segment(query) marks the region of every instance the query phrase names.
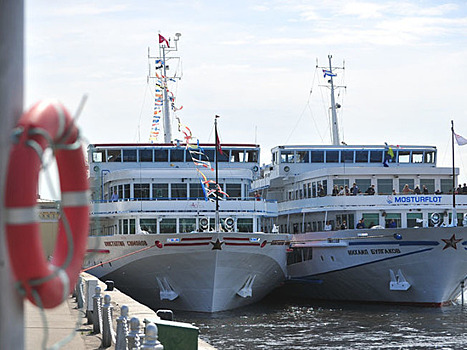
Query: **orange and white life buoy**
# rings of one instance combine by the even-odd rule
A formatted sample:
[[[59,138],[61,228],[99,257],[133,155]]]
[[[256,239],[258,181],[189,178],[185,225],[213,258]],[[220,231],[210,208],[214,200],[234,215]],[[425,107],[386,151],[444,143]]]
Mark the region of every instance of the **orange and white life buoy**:
[[[41,101],[21,116],[13,135],[14,140],[10,153],[5,190],[5,208],[6,238],[11,264],[15,278],[28,299],[36,305],[46,308],[53,308],[65,300],[75,285],[82,265],[86,248],[89,220],[89,208],[87,171],[83,152],[79,138],[79,132],[71,116],[60,103],[53,101]],[[56,158],[59,175],[61,194],[61,216],[59,222],[58,234],[53,256],[50,262],[46,259],[42,244],[37,212],[38,185],[39,173],[42,163],[42,155],[47,147],[51,147]]]

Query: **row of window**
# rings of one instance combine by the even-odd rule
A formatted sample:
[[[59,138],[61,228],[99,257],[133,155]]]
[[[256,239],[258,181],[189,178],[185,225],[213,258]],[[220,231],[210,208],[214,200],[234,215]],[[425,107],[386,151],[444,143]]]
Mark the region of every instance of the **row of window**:
[[[412,190],[414,190],[417,185],[421,191],[423,191],[424,185],[430,195],[438,190],[442,193],[452,193],[452,179],[440,179],[440,187],[435,189],[435,179],[419,179],[416,186],[415,178],[399,178],[398,183],[393,179],[376,179],[375,190],[377,194],[383,195],[396,193],[397,194],[401,194],[406,184]],[[322,181],[317,181],[302,183],[297,189],[288,191],[286,200],[290,200],[303,199],[324,196],[332,193],[332,188],[327,189],[327,180],[320,180]],[[372,184],[372,179],[354,179],[352,183],[349,179],[338,178],[340,179],[333,179],[332,186],[335,186],[339,189],[346,186],[350,189],[355,181],[360,193],[364,193]],[[320,190],[322,186],[322,192]]]
[[[186,148],[156,148],[134,149],[130,148],[118,149],[96,149],[92,150],[92,162],[98,163],[103,162],[189,162],[193,161],[192,157],[197,160],[208,161],[215,161],[215,148],[209,148],[203,149],[203,151],[192,155]],[[254,163],[258,162],[258,150],[244,149],[222,149],[222,154],[218,152],[218,162],[245,162]]]
[[[197,218],[164,218],[160,219],[154,218],[147,218],[145,219],[140,219],[139,222],[140,228],[138,232],[152,234],[159,233],[163,234],[184,233],[214,230],[215,224],[215,218],[209,218],[209,227],[205,228],[197,227]],[[118,234],[136,234],[136,219],[130,219],[119,219],[118,224]],[[253,232],[253,218],[236,218],[236,232]],[[221,218],[221,225],[225,219],[226,218]]]
[[[144,183],[124,184],[109,186],[109,192],[105,194],[103,199],[114,201],[123,199],[130,200],[164,199],[190,199],[205,198],[204,192],[200,182],[194,183]],[[223,191],[229,195],[229,198],[243,198],[242,193],[242,184],[236,183],[224,183],[226,184],[221,184]],[[244,184],[244,191],[245,195],[248,194],[248,189],[246,184]]]
[[[283,150],[273,153],[273,164],[286,163],[381,163],[385,160],[396,163],[424,163],[435,164],[436,151],[421,151],[399,150],[395,149],[392,153],[387,150],[312,150],[308,151],[296,150]]]
[[[401,213],[386,213],[381,221],[379,213],[363,213],[362,216],[364,220],[365,228],[371,228],[375,226],[380,225],[386,228],[402,228],[402,217]],[[279,225],[279,232],[284,233],[293,233],[293,234],[309,232],[324,231],[324,221],[305,221],[307,222],[290,223],[290,225],[284,224]],[[341,215],[336,215],[335,220],[328,220],[333,230],[338,230],[343,228],[350,229],[354,229],[355,227],[354,214],[343,214]],[[423,226],[423,213],[419,212],[415,213],[406,213],[406,228],[421,227]],[[458,221],[458,225],[463,227],[463,213],[457,213]],[[445,214],[440,212],[438,217],[446,218],[447,222],[450,222],[452,217],[451,213],[446,217],[442,216]],[[433,227],[434,225],[430,219],[428,221],[428,227]],[[433,213],[428,213],[428,217],[429,219]]]

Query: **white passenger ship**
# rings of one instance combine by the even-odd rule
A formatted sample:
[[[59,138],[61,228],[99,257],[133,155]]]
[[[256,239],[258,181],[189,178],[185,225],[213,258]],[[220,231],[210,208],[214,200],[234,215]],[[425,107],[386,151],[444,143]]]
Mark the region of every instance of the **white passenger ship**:
[[[209,166],[204,172],[207,178],[203,179],[192,158],[191,145],[179,142],[172,142],[170,132],[165,132],[165,143],[133,144],[93,144],[89,146],[88,156],[91,185],[93,189],[92,222],[88,253],[85,262],[85,270],[103,280],[113,280],[116,287],[151,307],[203,312],[214,312],[232,309],[256,302],[286,279],[286,253],[289,235],[260,232],[260,222],[272,221],[277,213],[277,203],[250,196],[250,185],[259,172],[259,146],[246,144],[222,144],[222,154],[217,144],[196,144],[197,149],[202,149],[204,159],[216,160],[216,180]],[[216,203],[207,199],[205,181],[220,185]],[[168,78],[162,82],[165,97]],[[159,40],[165,62],[166,50]]]
[[[462,293],[467,271],[467,194],[453,196],[459,169],[436,166],[437,150],[434,146],[346,145],[339,142],[333,82],[334,75],[330,56],[328,74],[331,90],[333,133],[333,146],[279,146],[272,149],[272,163],[261,170],[263,176],[254,182],[253,188],[268,199],[278,201],[278,224],[281,232],[293,233],[293,251],[288,257],[288,282],[283,291],[296,296],[332,300],[409,303],[441,306],[454,301]]]

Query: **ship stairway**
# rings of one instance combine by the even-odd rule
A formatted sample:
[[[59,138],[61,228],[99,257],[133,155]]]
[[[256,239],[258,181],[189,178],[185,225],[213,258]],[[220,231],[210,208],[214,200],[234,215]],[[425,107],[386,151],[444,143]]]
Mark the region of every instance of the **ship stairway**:
[[[407,281],[400,268],[396,273],[391,269],[389,269],[391,280],[389,285],[389,289],[391,290],[404,291],[408,290],[411,286],[412,285],[408,282]]]
[[[251,276],[250,274],[242,287],[236,294],[243,298],[252,297],[252,288],[256,275]]]
[[[176,299],[179,295],[173,289],[166,277],[161,278],[157,277],[156,278],[160,291],[160,300],[167,300],[172,301]]]

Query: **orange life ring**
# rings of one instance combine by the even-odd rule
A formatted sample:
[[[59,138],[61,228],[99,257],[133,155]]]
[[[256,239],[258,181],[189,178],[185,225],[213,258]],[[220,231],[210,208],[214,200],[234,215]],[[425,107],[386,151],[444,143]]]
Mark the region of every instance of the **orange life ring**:
[[[71,116],[60,103],[51,100],[38,103],[21,116],[13,136],[14,140],[10,153],[5,190],[5,206],[6,238],[13,273],[25,295],[33,304],[46,308],[52,308],[63,302],[68,296],[76,283],[83,261],[86,248],[89,222],[89,187],[84,154],[79,139],[79,132]],[[47,147],[51,147],[56,158],[59,175],[61,195],[61,216],[59,222],[58,234],[53,256],[50,262],[46,259],[42,244],[37,212],[38,184],[39,172],[42,164],[41,157]]]

